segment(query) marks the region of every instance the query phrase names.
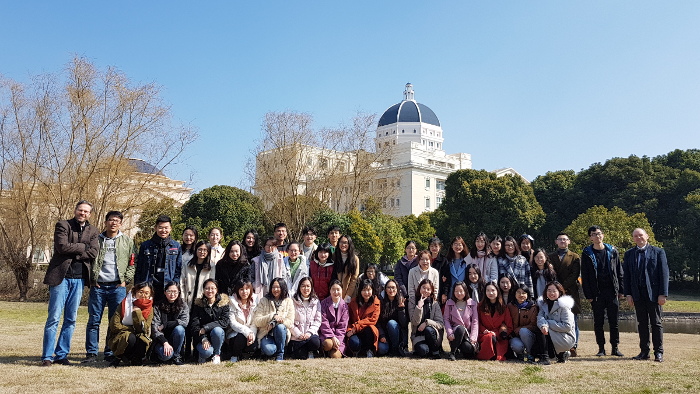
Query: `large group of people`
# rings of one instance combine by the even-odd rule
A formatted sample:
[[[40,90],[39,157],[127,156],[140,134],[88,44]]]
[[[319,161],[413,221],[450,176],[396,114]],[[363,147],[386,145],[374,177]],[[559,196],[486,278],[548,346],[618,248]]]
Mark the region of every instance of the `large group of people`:
[[[623,357],[619,349],[618,315],[619,299],[624,296],[636,307],[640,337],[640,354],[633,359],[650,359],[649,328],[650,324],[655,361],[663,361],[661,310],[668,294],[668,267],[663,249],[649,245],[646,230],[634,229],[632,236],[638,246],[625,252],[624,266],[615,247],[604,243],[604,231],[598,226],[589,227],[590,244],[580,256],[569,250],[569,235],[558,233],[554,254],[535,247],[535,240],[526,234],[519,237],[477,234],[470,246],[458,235],[444,248],[440,238],[430,238],[428,250],[419,250],[415,241],[408,241],[390,279],[376,264],[361,264],[351,237],[335,226],[327,230],[328,243],[316,245],[317,231],[309,227],[302,230],[302,240],[289,242],[285,223],[276,224],[272,236],[263,239],[253,230],[222,247],[223,229],[214,226],[203,240],[195,227],[186,227],[179,242],[172,238],[170,217],[157,217],[152,238],[142,243],[137,251],[133,240],[120,231],[123,215],[116,210],[106,214],[104,231],[100,233],[87,222],[93,205],[83,200],[76,205],[74,218],[56,224],[53,256],[44,280],[50,289],[49,314],[44,333],[42,365],[66,364],[83,286],[90,285],[89,318],[86,330],[86,363],[98,360],[100,320],[107,305],[109,321],[103,356],[113,366],[150,362],[182,365],[187,362],[220,364],[254,358],[274,360],[382,356],[493,360],[516,359],[548,365],[554,360],[563,363],[578,354],[579,285],[592,305],[598,356],[606,356],[603,323],[607,312],[612,356]],[[64,322],[56,344],[56,331],[62,310]],[[442,348],[445,337],[450,349]]]

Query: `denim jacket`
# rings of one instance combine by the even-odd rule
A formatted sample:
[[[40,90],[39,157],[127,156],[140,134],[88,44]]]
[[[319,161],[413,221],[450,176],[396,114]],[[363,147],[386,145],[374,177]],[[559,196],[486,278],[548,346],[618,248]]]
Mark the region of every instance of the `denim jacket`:
[[[134,278],[134,283],[149,282],[153,282],[158,248],[156,244],[151,240],[147,240],[140,245],[139,254],[137,261],[136,272]],[[164,282],[174,281],[179,284],[182,270],[182,254],[180,244],[176,241],[170,240],[166,247],[166,255],[164,271]]]

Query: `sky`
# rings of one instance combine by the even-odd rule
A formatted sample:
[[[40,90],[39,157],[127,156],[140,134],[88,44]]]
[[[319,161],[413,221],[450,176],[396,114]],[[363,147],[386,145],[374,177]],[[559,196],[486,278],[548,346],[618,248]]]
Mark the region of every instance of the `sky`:
[[[200,136],[179,162],[165,170],[169,177],[184,180],[197,191],[218,184],[249,188],[244,169],[260,136],[263,117],[269,111],[297,111],[312,114],[316,128],[346,125],[358,111],[380,114],[402,100],[405,83],[413,83],[416,101],[431,107],[441,121],[447,153],[470,152],[474,169],[514,168],[530,181],[549,171],[572,169],[578,171],[613,157],[656,156],[678,149],[700,148],[700,2],[694,1],[480,1],[273,1],[253,2],[231,1],[127,1],[113,2],[71,1],[50,2],[0,0],[0,75],[26,83],[34,75],[60,72],[75,55],[87,58],[99,68],[116,67],[137,83],[157,83],[162,89],[162,98],[170,105],[174,121],[197,128]]]

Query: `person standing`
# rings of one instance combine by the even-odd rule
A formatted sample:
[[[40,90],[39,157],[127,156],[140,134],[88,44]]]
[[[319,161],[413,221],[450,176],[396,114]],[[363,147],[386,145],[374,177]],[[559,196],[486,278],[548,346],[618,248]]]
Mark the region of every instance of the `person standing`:
[[[287,256],[286,249],[287,251],[287,245],[286,241],[287,239],[288,231],[287,227],[285,223],[280,222],[280,223],[275,224],[273,232],[276,243],[277,248],[280,253],[282,253],[283,257]]]
[[[85,363],[97,361],[99,345],[99,330],[105,306],[108,308],[108,319],[111,319],[117,308],[126,296],[126,285],[133,281],[135,266],[136,247],[133,240],[120,231],[123,220],[123,214],[118,211],[111,211],[106,214],[105,231],[98,236],[99,252],[92,265],[88,306],[88,322],[86,328],[86,358],[81,362]],[[107,344],[105,344],[104,357],[106,361],[111,361],[113,353]]]
[[[604,234],[600,226],[592,226],[587,230],[592,244],[584,248],[581,261],[581,276],[584,295],[592,305],[594,320],[594,330],[599,350],[596,356],[606,356],[605,348],[604,321],[606,310],[610,331],[610,342],[612,346],[612,355],[620,357],[624,355],[618,350],[619,338],[618,318],[619,306],[618,294],[621,298],[623,291],[623,268],[617,250],[614,246],[603,243]]]
[[[571,296],[574,300],[574,305],[571,312],[574,313],[575,331],[576,342],[570,351],[571,357],[577,357],[577,349],[580,333],[578,324],[579,314],[581,313],[580,300],[580,286],[579,279],[581,272],[581,259],[579,255],[569,250],[570,238],[566,233],[560,232],[554,241],[557,246],[557,251],[549,255],[549,259],[553,266],[557,279],[563,286],[567,295]]]
[[[213,266],[224,256],[225,248],[221,244],[224,235],[223,230],[219,227],[214,227],[209,230],[208,237],[210,250],[209,257],[210,264]]]
[[[302,231],[303,239],[302,250],[307,266],[309,266],[314,252],[318,246],[315,242],[317,235],[315,229],[312,227],[305,227]]]
[[[148,282],[152,284],[157,303],[165,299],[164,284],[171,281],[179,283],[182,270],[182,255],[180,245],[177,241],[173,240],[170,236],[172,229],[171,222],[171,218],[165,215],[161,215],[156,219],[155,228],[155,232],[152,238],[142,243],[139,250],[138,261],[134,278],[135,283]]]
[[[656,362],[663,362],[663,345],[662,308],[668,296],[669,270],[665,251],[661,248],[649,245],[647,232],[641,228],[635,228],[632,235],[637,246],[626,251],[624,257],[624,267],[626,274],[624,278],[624,290],[628,303],[634,306],[638,323],[638,331],[640,339],[640,353],[633,358],[637,360],[645,360],[650,358],[649,353],[650,349],[649,332],[651,323],[651,334]]]
[[[67,357],[70,351],[71,338],[74,331],[78,308],[81,300],[84,286],[89,277],[90,267],[99,251],[98,230],[89,224],[88,220],[92,211],[93,205],[87,201],[81,200],[76,205],[73,219],[60,221],[55,225],[54,240],[54,252],[44,279],[44,284],[49,285],[49,294],[48,315],[44,330],[43,340],[42,361],[41,366],[48,367],[54,364],[71,365]],[[56,332],[63,313],[63,323],[56,343]]]

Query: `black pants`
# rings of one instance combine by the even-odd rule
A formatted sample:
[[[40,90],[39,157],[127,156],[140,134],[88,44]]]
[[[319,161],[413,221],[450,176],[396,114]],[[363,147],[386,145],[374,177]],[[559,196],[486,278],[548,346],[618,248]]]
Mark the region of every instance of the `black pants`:
[[[244,335],[239,333],[228,341],[228,349],[231,356],[238,357],[239,359],[248,358],[252,358],[258,347],[258,342],[256,341],[249,345],[247,343],[247,337]]]
[[[462,354],[466,358],[474,358],[476,354],[477,350],[475,346],[469,341],[469,333],[465,327],[460,325],[453,330],[454,340],[449,342],[451,351],[453,354],[458,348]]]
[[[132,333],[128,336],[127,346],[124,352],[120,357],[123,360],[129,360],[132,365],[142,365],[147,349],[147,344],[143,341],[139,339]]]
[[[638,331],[640,339],[640,348],[642,352],[649,353],[650,349],[650,342],[649,333],[651,324],[651,337],[655,354],[663,354],[663,340],[662,313],[662,307],[658,304],[657,300],[650,301],[646,286],[641,286],[639,289],[641,297],[639,301],[634,301],[635,310],[638,324]]]
[[[308,353],[317,351],[320,348],[321,344],[320,338],[316,335],[312,335],[311,337],[305,340],[291,340],[288,345],[288,349],[285,353],[289,354],[292,358],[297,359],[308,359]]]
[[[414,345],[414,353],[420,357],[424,357],[430,354],[434,356],[439,354],[441,344],[437,341],[439,341],[439,336],[436,330],[432,327],[427,326],[422,333],[425,339],[422,341]]]
[[[618,323],[619,307],[619,300],[614,292],[614,288],[606,291],[602,291],[600,295],[591,302],[594,320],[594,330],[597,344],[601,347],[605,345],[604,326],[605,315],[606,311],[610,330],[610,342],[613,347],[619,346],[619,327]]]

